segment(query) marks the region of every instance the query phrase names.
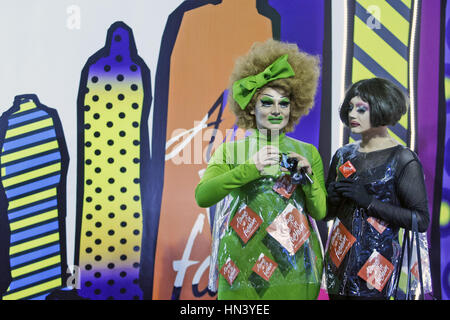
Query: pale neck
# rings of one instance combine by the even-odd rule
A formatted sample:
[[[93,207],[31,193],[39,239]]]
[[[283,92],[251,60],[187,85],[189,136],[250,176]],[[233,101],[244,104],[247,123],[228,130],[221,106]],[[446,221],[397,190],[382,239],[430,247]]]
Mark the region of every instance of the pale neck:
[[[359,148],[361,152],[370,152],[390,148],[398,145],[398,142],[389,134],[386,126],[372,128],[361,134],[362,139],[360,144],[360,148]]]

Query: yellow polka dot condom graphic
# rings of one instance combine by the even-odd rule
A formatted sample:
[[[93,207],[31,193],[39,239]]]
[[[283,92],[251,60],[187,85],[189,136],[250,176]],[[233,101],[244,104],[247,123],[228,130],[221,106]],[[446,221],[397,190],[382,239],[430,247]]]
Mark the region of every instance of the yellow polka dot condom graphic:
[[[78,103],[79,146],[78,177],[77,238],[79,238],[76,255],[80,269],[80,294],[91,299],[142,299],[142,294],[138,282],[142,233],[141,154],[147,157],[146,150],[142,150],[142,141],[148,133],[146,124],[149,106],[149,72],[144,62],[138,57],[131,29],[122,22],[116,22],[109,28],[105,47],[92,56],[88,61],[82,73]]]

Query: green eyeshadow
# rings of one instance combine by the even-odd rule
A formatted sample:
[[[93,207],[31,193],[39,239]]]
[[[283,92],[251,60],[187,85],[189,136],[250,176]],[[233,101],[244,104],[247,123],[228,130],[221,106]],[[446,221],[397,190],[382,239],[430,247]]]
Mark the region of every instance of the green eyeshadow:
[[[274,102],[274,100],[272,98],[268,97],[263,97],[260,99],[262,103],[267,104],[273,104]]]

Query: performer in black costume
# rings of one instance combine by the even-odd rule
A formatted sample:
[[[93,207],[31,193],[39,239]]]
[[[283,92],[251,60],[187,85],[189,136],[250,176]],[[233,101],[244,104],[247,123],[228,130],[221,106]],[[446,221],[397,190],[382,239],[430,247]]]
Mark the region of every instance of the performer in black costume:
[[[397,274],[396,270],[401,250],[398,238],[399,228],[411,229],[413,210],[417,213],[419,232],[425,232],[429,224],[428,202],[422,166],[416,154],[408,148],[401,145],[388,133],[387,126],[396,124],[407,110],[407,99],[399,89],[389,81],[381,78],[374,78],[357,82],[348,90],[340,110],[340,117],[343,123],[349,127],[352,132],[361,135],[362,140],[344,146],[338,150],[333,157],[326,183],[328,194],[328,220],[335,219],[326,256],[326,273],[328,292],[331,299],[388,299],[392,294]],[[372,271],[372,283],[363,277]],[[374,267],[382,271],[373,273]],[[378,284],[378,288],[373,286],[374,282]]]

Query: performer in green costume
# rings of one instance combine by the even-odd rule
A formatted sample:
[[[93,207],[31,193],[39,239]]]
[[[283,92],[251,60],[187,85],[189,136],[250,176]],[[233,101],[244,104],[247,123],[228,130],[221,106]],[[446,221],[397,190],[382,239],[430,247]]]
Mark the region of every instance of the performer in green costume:
[[[300,51],[296,45],[269,40],[264,43],[256,43],[246,55],[238,59],[230,80],[231,91],[230,107],[237,117],[238,127],[251,130],[251,135],[242,140],[221,144],[214,153],[202,178],[196,189],[195,195],[198,206],[209,207],[217,203],[213,236],[212,264],[210,274],[219,273],[218,290],[218,299],[316,299],[320,289],[323,262],[321,245],[314,219],[323,219],[326,213],[326,191],[324,183],[322,159],[313,145],[287,137],[285,133],[291,131],[303,115],[307,114],[312,107],[319,74],[318,59]],[[297,169],[288,166],[297,161]]]

